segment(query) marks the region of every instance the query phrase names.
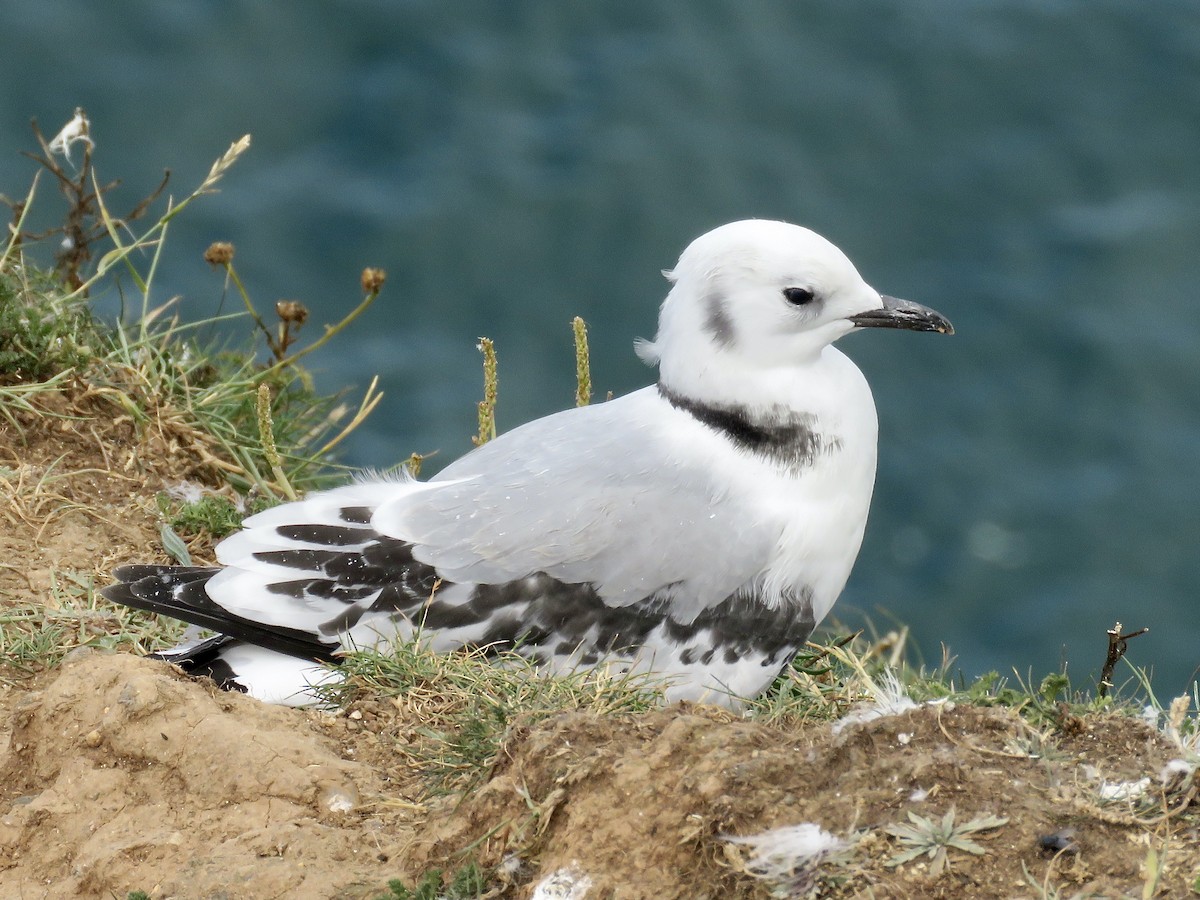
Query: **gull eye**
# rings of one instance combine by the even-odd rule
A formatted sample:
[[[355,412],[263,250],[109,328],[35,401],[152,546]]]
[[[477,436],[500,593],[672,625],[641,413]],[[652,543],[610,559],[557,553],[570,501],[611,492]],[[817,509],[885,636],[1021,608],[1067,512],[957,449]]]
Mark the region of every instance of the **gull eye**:
[[[814,293],[808,289],[796,287],[792,287],[783,289],[783,294],[788,303],[794,306],[803,306],[811,303],[814,299]]]

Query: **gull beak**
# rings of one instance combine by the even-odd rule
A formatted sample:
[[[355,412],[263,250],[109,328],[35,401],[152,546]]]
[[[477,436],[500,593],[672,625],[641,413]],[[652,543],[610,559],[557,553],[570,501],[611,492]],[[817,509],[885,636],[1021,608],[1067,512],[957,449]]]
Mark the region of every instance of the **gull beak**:
[[[917,303],[885,295],[880,295],[883,307],[848,317],[849,321],[859,327],[885,327],[946,334],[954,334],[954,328],[946,318],[934,310]]]

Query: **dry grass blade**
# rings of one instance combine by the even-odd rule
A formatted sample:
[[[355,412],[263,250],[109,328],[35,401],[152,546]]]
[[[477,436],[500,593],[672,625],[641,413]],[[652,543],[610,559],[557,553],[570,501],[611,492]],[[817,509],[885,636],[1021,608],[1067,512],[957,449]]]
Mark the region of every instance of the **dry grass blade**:
[[[4,273],[10,260],[21,245],[24,224],[36,195],[38,183],[41,173],[40,169],[34,174],[29,191],[23,201],[11,202],[5,197],[0,196],[14,211],[14,221],[9,226],[9,237],[5,245],[4,252],[0,256],[0,274]]]
[[[346,437],[359,427],[374,410],[383,398],[383,393],[377,390],[379,377],[374,375],[360,402],[358,410],[347,424],[331,439],[317,450],[317,456],[324,456],[328,454]]]
[[[211,192],[226,173],[251,146],[251,135],[247,134],[232,143],[226,152],[217,160],[213,163],[208,174],[205,179],[195,192],[193,196]],[[182,207],[179,207],[175,210],[176,214]]]

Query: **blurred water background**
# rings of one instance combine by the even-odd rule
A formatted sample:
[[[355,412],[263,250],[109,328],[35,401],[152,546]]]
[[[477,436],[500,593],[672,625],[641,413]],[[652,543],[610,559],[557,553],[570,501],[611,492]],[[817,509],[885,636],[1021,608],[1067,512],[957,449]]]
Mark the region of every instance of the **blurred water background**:
[[[378,305],[312,361],[321,386],[332,391],[380,375],[386,400],[345,449],[349,464],[385,467],[415,451],[438,451],[433,468],[469,450],[481,380],[476,337],[495,339],[501,364],[500,429],[569,405],[575,391],[569,320],[578,313],[590,323],[596,388],[623,393],[653,378],[630,350],[634,335],[652,336],[666,268],[694,235],[737,217],[777,217],[811,226],[842,246],[877,289],[930,304],[954,320],[957,337],[869,332],[842,342],[871,379],[881,416],[881,460],[873,515],[859,562],[836,613],[847,622],[907,623],[930,661],[948,644],[967,676],[993,669],[1043,674],[1067,661],[1079,684],[1099,669],[1112,622],[1152,629],[1131,645],[1131,659],[1154,668],[1160,694],[1181,691],[1200,662],[1200,496],[1200,5],[1182,0],[1139,5],[1111,0],[901,0],[754,2],[318,2],[6,0],[0,7],[0,192],[22,195],[30,178],[31,116],[50,137],[81,104],[92,119],[100,175],[124,180],[112,205],[130,207],[171,167],[173,193],[186,194],[236,137],[252,132],[255,145],[222,187],[174,222],[158,277],[160,300],[180,293],[185,317],[215,312],[222,282],[200,258],[211,240],[234,241],[240,273],[263,309],[281,297],[303,300],[317,322],[334,322],[357,302],[360,267],[384,266],[390,280]],[[42,204],[54,219],[48,180]]]

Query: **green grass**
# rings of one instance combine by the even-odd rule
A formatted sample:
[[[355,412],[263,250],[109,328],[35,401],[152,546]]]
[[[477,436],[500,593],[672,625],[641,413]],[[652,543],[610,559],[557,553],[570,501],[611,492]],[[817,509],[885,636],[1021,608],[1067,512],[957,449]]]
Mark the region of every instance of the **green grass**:
[[[54,572],[48,598],[41,600],[0,606],[0,681],[6,680],[5,669],[14,674],[31,674],[56,666],[72,651],[82,647],[100,650],[121,650],[143,654],[169,646],[178,640],[185,628],[182,623],[107,602],[99,596],[90,574],[71,571]]]
[[[348,655],[341,666],[346,679],[318,689],[324,701],[342,708],[362,699],[391,699],[393,706],[422,723],[418,741],[396,749],[423,778],[430,795],[463,790],[486,775],[512,725],[519,720],[526,726],[566,710],[587,710],[604,716],[643,712],[662,705],[662,694],[652,678],[611,674],[602,669],[582,671],[551,677],[538,672],[534,664],[513,650],[489,654],[483,649],[438,653],[431,650],[419,639],[392,644],[385,652],[361,652]]]
[[[272,506],[271,500],[263,497],[249,498],[240,498],[241,503],[224,494],[208,494],[191,501],[176,500],[164,493],[160,493],[155,497],[158,508],[166,523],[177,532],[185,536],[208,535],[217,540],[239,530],[243,519]]]
[[[474,900],[484,894],[488,887],[489,880],[485,872],[475,862],[470,862],[454,873],[447,882],[441,869],[430,870],[410,889],[400,879],[389,880],[387,893],[378,895],[374,900]]]
[[[792,724],[816,720],[837,721],[853,710],[875,704],[888,707],[897,692],[914,703],[949,702],[977,707],[1003,707],[1017,712],[1030,728],[1012,752],[1033,757],[1048,756],[1057,752],[1050,734],[1071,728],[1071,720],[1106,713],[1142,717],[1148,708],[1157,714],[1163,734],[1179,746],[1182,757],[1200,763],[1200,719],[1188,710],[1200,709],[1200,686],[1193,685],[1193,698],[1181,697],[1164,704],[1153,692],[1147,672],[1126,659],[1121,660],[1128,674],[1122,683],[1102,697],[1097,683],[1076,684],[1065,670],[1049,673],[1039,679],[1014,673],[1010,678],[991,671],[968,681],[954,670],[952,657],[933,668],[908,663],[907,633],[902,631],[873,642],[860,632],[833,639],[827,644],[812,644],[794,659],[765,694],[748,705],[747,715],[761,722],[786,728]]]
[[[380,270],[364,271],[360,306],[305,347],[296,349],[296,312],[279,311],[281,342],[273,337],[232,266],[232,250],[217,268],[225,277],[214,293],[214,309],[231,277],[244,301],[246,313],[183,322],[171,301],[154,305],[154,280],[171,221],[194,200],[212,191],[249,145],[248,138],[233,145],[192,193],[166,208],[141,234],[129,235],[127,222],[114,220],[103,203],[103,191],[86,192],[89,207],[68,209],[67,220],[84,222],[97,244],[87,256],[99,256],[91,270],[72,270],[70,280],[39,269],[32,258],[33,238],[17,230],[0,257],[0,407],[11,426],[19,427],[17,412],[38,413],[38,397],[78,381],[88,384],[91,397],[110,404],[113,415],[127,414],[140,429],[166,429],[238,490],[278,497],[327,484],[336,476],[332,451],[363,420],[380,399],[373,382],[357,404],[319,393],[296,361],[334,336],[371,304],[384,285]],[[122,302],[133,301],[133,320],[101,321],[90,311],[90,298],[102,291],[121,290]],[[215,346],[196,337],[238,319],[247,322],[247,339],[242,347]],[[22,208],[22,219],[37,196],[36,179]],[[269,362],[260,361],[263,339],[273,355]],[[259,410],[260,390],[265,391],[267,409]]]

